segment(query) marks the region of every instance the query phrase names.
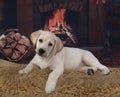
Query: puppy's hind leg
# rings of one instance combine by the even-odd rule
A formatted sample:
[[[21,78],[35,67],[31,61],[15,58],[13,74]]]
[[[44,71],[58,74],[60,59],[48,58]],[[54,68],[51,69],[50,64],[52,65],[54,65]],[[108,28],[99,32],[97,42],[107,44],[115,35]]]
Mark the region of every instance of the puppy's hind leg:
[[[79,69],[82,70],[88,71],[86,70],[91,69],[95,72],[97,71],[97,68],[96,67],[84,66],[83,66]]]
[[[94,54],[93,56],[90,52],[89,55],[87,55],[83,57],[83,61],[86,65],[97,68],[97,69],[101,70],[103,74],[109,74],[110,72],[110,70],[105,66],[100,63],[97,59],[97,58],[94,57]]]

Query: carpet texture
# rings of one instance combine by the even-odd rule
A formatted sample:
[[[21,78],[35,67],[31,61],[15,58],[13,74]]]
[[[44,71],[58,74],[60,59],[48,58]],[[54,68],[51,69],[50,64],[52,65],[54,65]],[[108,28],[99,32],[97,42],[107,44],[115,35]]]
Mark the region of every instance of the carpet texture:
[[[35,68],[31,73],[24,75],[19,75],[17,71],[26,66],[24,65],[26,64],[18,64],[9,62],[2,60],[0,60],[0,97],[120,97],[120,68],[110,68],[112,72],[110,75],[104,75],[100,73],[102,72],[97,71],[94,75],[90,76],[87,75],[84,71],[74,70],[65,70],[64,74],[60,77],[57,84],[56,91],[50,94],[46,95],[44,89],[45,85],[48,75],[50,72],[51,71],[47,69],[43,70],[38,69],[40,68]]]

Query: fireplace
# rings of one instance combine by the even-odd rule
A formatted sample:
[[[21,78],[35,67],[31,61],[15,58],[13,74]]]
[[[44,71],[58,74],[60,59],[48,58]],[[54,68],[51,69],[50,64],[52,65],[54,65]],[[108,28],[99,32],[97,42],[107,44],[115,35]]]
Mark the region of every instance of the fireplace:
[[[74,41],[70,39],[70,40],[67,38],[71,38],[67,35],[68,36],[61,34],[57,36],[64,37],[65,37],[65,39],[69,40],[68,44],[65,45],[70,46],[88,46],[94,38],[92,38],[90,37],[94,35],[91,33],[89,33],[89,0],[26,0],[26,2],[23,1],[25,0],[18,0],[17,3],[17,24],[19,29],[22,34],[29,37],[31,33],[32,32],[33,32],[40,29],[44,29],[45,24],[49,22],[47,21],[52,17],[57,10],[61,10],[62,9],[66,10],[64,14],[64,20],[69,27],[67,27],[67,31],[70,26],[71,30],[70,32],[72,35],[73,38],[74,36]],[[66,26],[65,25],[65,22],[64,24],[62,27]],[[97,42],[95,41],[94,41],[95,43]],[[90,39],[92,40],[89,40]]]
[[[64,45],[67,46],[76,46],[78,44],[77,35],[79,31],[79,20],[80,12],[78,12],[66,9],[56,9],[54,10],[49,11],[45,12],[42,12],[41,15],[41,29],[45,30],[49,30],[50,31],[60,38],[61,38],[61,41],[62,39]]]
[[[48,30],[55,34],[57,36],[62,40],[64,45],[67,46],[78,46],[80,45],[80,41],[82,41],[82,43],[85,43],[87,41],[88,37],[84,36],[86,33],[82,32],[81,29],[83,27],[81,22],[82,22],[81,16],[82,4],[82,0],[58,0],[53,0],[53,2],[52,2],[49,0],[34,0],[33,4],[34,4],[33,8],[34,16],[34,30],[42,29],[44,30]],[[87,24],[86,27],[85,29],[87,29]],[[83,33],[85,34],[82,34]]]

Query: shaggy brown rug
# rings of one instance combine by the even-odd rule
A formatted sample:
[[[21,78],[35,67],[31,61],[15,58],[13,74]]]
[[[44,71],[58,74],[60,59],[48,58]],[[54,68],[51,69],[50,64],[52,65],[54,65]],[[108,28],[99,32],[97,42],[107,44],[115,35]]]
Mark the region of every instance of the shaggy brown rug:
[[[56,91],[50,94],[46,95],[44,89],[47,78],[50,71],[51,70],[45,69],[46,70],[41,70],[38,68],[35,69],[30,73],[26,75],[20,75],[18,74],[18,70],[19,70],[25,66],[25,64],[21,65],[20,64],[12,63],[2,60],[0,60],[0,97],[120,97],[120,68],[110,68],[112,72],[110,75],[102,75],[99,71],[94,74],[95,75],[89,76],[83,71],[73,70],[65,70],[64,74],[60,77],[58,82],[57,85]]]

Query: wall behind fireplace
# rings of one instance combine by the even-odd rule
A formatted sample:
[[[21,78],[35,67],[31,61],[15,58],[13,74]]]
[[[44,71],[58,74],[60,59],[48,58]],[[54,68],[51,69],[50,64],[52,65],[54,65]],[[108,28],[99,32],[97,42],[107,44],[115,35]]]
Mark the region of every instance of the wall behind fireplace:
[[[1,0],[0,2],[1,4],[0,5],[4,7],[2,9],[0,6],[1,9],[0,10],[1,12],[0,13],[2,17],[2,20],[0,22],[0,30],[3,29],[4,30],[10,28],[16,28],[17,26],[17,11],[16,7],[17,9],[16,4],[16,0]]]

